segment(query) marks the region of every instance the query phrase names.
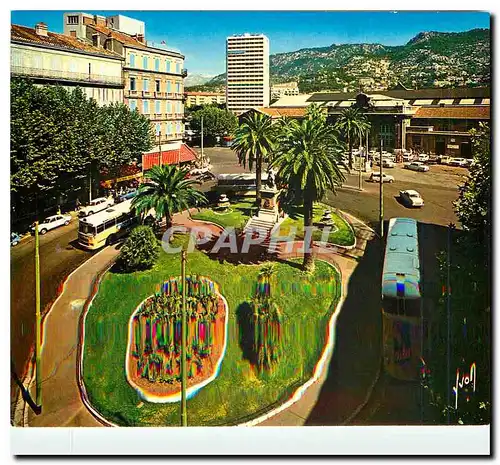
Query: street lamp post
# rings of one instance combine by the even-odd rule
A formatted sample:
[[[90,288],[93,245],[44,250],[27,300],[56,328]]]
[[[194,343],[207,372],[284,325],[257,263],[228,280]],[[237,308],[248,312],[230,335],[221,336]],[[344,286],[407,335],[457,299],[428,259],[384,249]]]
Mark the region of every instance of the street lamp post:
[[[181,426],[187,426],[187,409],[186,394],[187,384],[186,361],[187,331],[186,322],[186,269],[185,271],[186,263],[186,250],[182,250],[181,255],[181,268],[182,290],[182,311],[181,334]]]
[[[35,290],[36,312],[36,403],[38,408],[41,408],[42,397],[41,386],[42,369],[41,368],[41,325],[40,302],[40,270],[39,247],[39,234],[38,229],[39,223],[37,219],[35,223]]]
[[[383,209],[383,176],[382,167],[383,163],[382,162],[383,140],[380,134],[380,155],[379,159],[380,169],[379,190],[380,194],[379,203],[379,209],[380,231],[380,235],[382,239],[384,235],[384,229],[383,220],[384,216]]]
[[[202,115],[201,117],[201,154],[202,164],[201,168],[205,167],[204,166],[204,119]]]

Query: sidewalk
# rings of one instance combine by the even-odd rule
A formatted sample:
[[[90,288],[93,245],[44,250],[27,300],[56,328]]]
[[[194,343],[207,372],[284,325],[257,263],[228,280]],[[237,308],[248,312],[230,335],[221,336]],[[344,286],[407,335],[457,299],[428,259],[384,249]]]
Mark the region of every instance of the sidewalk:
[[[46,318],[43,326],[42,371],[42,413],[37,415],[28,408],[28,423],[30,427],[53,426],[102,426],[90,413],[82,402],[76,379],[77,350],[78,330],[79,319],[85,303],[91,292],[93,283],[97,274],[106,269],[119,252],[115,247],[107,247],[86,262],[71,274],[65,284],[64,290],[53,306]],[[33,378],[29,391],[35,399],[35,383]]]

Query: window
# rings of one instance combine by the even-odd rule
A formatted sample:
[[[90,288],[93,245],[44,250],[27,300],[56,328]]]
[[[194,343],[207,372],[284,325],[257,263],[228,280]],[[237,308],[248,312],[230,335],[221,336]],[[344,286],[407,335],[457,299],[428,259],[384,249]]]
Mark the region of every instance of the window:
[[[149,102],[148,100],[144,100],[143,103],[143,114],[149,114]]]
[[[157,58],[155,58],[155,70],[158,71],[160,70],[160,60]]]
[[[178,62],[176,62],[176,73],[179,74],[180,74],[180,63]]]
[[[67,19],[67,24],[72,25],[77,25],[79,21],[78,20],[78,16],[68,16]]]
[[[160,123],[156,123],[155,130],[156,136],[157,136],[161,134],[161,125]]]
[[[137,107],[136,100],[129,100],[129,107],[131,111],[137,110],[136,109]]]
[[[143,82],[143,90],[147,92],[148,90],[149,92],[149,79],[144,79]]]
[[[170,101],[167,101],[167,113],[172,113],[172,106]]]
[[[167,81],[167,93],[171,93],[171,81]]]
[[[148,58],[149,57],[145,56],[143,58],[143,67],[144,69],[148,69]]]
[[[130,89],[131,91],[135,91],[136,89],[136,79],[135,77],[131,77],[130,80]]]
[[[176,132],[178,135],[181,131],[180,130],[180,123],[176,123]]]
[[[176,93],[178,93],[179,95],[180,91],[180,83],[178,83],[180,82],[176,83]]]
[[[156,100],[155,103],[155,112],[156,114],[160,114],[161,112],[160,106],[161,102],[158,100]]]
[[[167,133],[168,135],[172,134],[172,124],[170,121],[167,125]]]
[[[135,67],[135,54],[131,53],[130,52],[129,58],[130,62],[130,66],[133,67]]]
[[[180,106],[180,102],[176,102],[176,113],[180,113],[181,111]]]
[[[160,80],[156,80],[155,83],[155,88],[156,92],[160,92],[161,81]]]
[[[171,64],[170,60],[167,60],[166,63],[166,72],[170,72],[171,70]]]
[[[70,36],[72,37],[76,37],[76,31],[70,31]]]

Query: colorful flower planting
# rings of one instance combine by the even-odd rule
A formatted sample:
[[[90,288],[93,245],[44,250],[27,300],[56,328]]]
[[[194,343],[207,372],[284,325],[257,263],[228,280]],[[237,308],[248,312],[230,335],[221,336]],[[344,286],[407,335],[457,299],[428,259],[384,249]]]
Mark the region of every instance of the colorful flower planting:
[[[271,264],[261,270],[258,281],[254,298],[252,300],[253,314],[254,342],[253,346],[256,364],[259,371],[266,370],[272,370],[274,364],[278,362],[282,351],[282,342],[281,338],[282,332],[282,317],[276,302],[271,295],[271,280],[275,270]]]
[[[129,383],[135,388],[143,399],[152,402],[175,402],[180,400],[180,388],[181,375],[180,366],[181,349],[182,285],[179,278],[173,278],[163,284],[159,291],[142,302],[131,317],[130,325],[129,344],[126,364]],[[188,396],[192,396],[203,386],[215,378],[216,374],[224,353],[226,336],[226,304],[213,282],[204,277],[186,276],[187,360]]]

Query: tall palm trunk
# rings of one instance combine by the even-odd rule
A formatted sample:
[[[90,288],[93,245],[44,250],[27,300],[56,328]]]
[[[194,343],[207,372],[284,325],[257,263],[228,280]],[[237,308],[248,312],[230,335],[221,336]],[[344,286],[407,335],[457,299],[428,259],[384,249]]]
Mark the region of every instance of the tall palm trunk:
[[[259,153],[256,156],[256,205],[260,207],[261,198],[262,180],[262,157]]]
[[[353,168],[353,156],[352,152],[353,148],[352,144],[350,130],[348,133],[348,138],[349,156],[349,169],[352,170]]]
[[[304,271],[309,272],[313,272],[315,267],[314,262],[312,251],[313,239],[311,234],[307,234],[308,228],[312,226],[313,222],[313,200],[306,192],[304,200],[304,228],[305,232],[304,239],[304,246],[303,244],[304,252],[303,267]]]

